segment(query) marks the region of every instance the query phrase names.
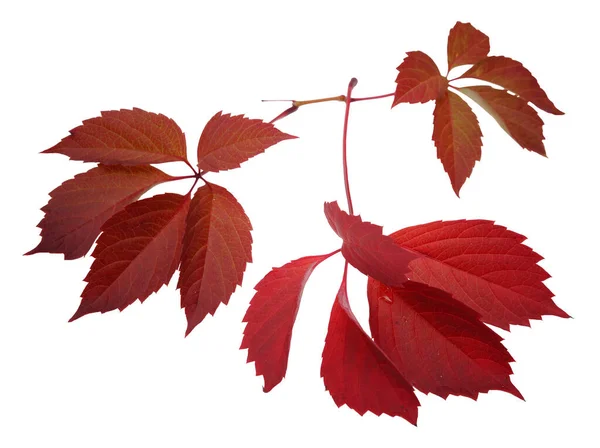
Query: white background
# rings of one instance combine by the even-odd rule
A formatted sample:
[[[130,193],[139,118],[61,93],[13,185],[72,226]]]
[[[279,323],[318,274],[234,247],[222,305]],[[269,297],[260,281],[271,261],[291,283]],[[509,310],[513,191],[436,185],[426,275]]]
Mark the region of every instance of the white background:
[[[598,367],[598,204],[598,33],[591,2],[501,2],[496,9],[483,1],[424,2],[226,1],[205,2],[4,2],[0,8],[0,112],[2,156],[0,242],[0,447],[287,446],[403,447],[597,446]],[[565,116],[556,117],[542,112],[548,160],[522,149],[477,108],[483,133],[483,157],[456,199],[431,142],[433,104],[399,106],[390,112],[391,99],[354,104],[349,135],[350,173],[356,211],[367,220],[384,225],[386,231],[439,219],[486,218],[530,237],[526,243],[542,254],[556,302],[575,319],[547,318],[502,334],[515,360],[513,381],[526,398],[526,403],[500,391],[482,395],[478,400],[418,395],[422,405],[417,429],[400,418],[362,416],[333,404],[318,374],[329,311],[342,274],[342,260],[332,259],[318,269],[307,286],[295,330],[287,378],[269,394],[262,393],[262,380],[239,348],[243,327],[241,320],[258,281],[270,268],[302,256],[325,253],[340,246],[322,215],[322,202],[337,199],[345,207],[341,167],[342,103],[308,106],[278,124],[281,129],[302,138],[280,144],[238,169],[208,178],[232,190],[254,223],[254,263],[248,267],[243,288],[184,340],[185,318],[175,286],[177,277],[146,301],[119,312],[88,316],[67,325],[77,305],[91,257],[67,262],[59,255],[21,256],[38,244],[40,211],[53,187],[90,167],[58,155],[38,155],[82,122],[104,110],[138,107],[174,118],[186,134],[192,160],[203,124],[219,110],[269,120],[288,106],[284,103],[260,103],[265,98],[304,99],[343,94],[350,77],[358,77],[357,97],[393,92],[396,69],[408,50],[423,50],[445,70],[447,32],[458,21],[469,22],[491,37],[491,54],[509,56],[524,63]],[[366,323],[365,279],[353,272],[349,294],[357,315]],[[190,184],[153,189],[186,192]],[[187,174],[186,167],[163,166],[170,173]]]

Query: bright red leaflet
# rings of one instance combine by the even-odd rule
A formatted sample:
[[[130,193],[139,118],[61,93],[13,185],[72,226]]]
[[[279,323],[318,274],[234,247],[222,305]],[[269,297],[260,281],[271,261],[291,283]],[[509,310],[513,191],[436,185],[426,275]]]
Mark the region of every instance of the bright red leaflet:
[[[343,240],[342,253],[346,260],[362,273],[377,279],[388,285],[401,286],[407,279],[406,274],[410,271],[408,264],[419,255],[398,246],[390,237],[382,234],[382,227],[362,220],[359,216],[350,215],[340,209],[336,201],[329,203],[325,203],[325,214],[331,227]]]
[[[546,154],[543,142],[543,122],[536,111],[521,98],[513,95],[504,90],[500,90],[487,86],[468,86],[470,87],[459,88],[460,92],[466,95],[475,101],[495,119],[498,123],[521,147],[545,156]]]
[[[513,373],[508,363],[514,361],[501,342],[502,338],[480,321],[478,314],[443,291],[423,284],[410,281],[401,288],[390,288],[375,280],[369,279],[367,291],[370,310],[370,327],[375,342],[392,360],[404,377],[419,390],[425,393],[433,393],[446,399],[449,394],[466,396],[476,400],[479,393],[485,393],[491,390],[501,390],[522,398],[519,392],[511,382],[509,376]]]
[[[251,224],[242,207],[233,196],[224,188],[211,183],[207,183],[196,191],[191,203],[186,223],[178,286],[181,290],[181,307],[185,308],[188,324],[186,335],[209,314],[213,314],[221,302],[227,304],[237,285],[241,285],[246,264],[251,261]]]
[[[447,90],[444,95],[437,100],[434,112],[434,126],[432,138],[437,149],[437,155],[449,177],[453,188],[457,196],[466,179],[470,176],[475,164],[481,157],[481,133],[477,118],[467,103],[456,94]]]
[[[507,330],[510,325],[529,325],[530,319],[541,319],[541,315],[569,316],[552,301],[553,294],[542,282],[550,277],[537,263],[543,258],[522,243],[526,238],[490,221],[480,220],[459,220],[455,221],[441,221],[405,228],[389,235],[398,245],[423,255],[410,263],[410,279],[443,290],[481,315],[482,321]]]
[[[433,60],[427,55],[420,51],[407,52],[406,57],[397,69],[399,72],[396,79],[397,86],[392,107],[402,102],[413,103],[422,103],[434,100],[440,96],[447,87],[448,83],[446,78],[441,75],[437,66]]]
[[[267,393],[284,379],[287,368],[292,332],[305,284],[317,265],[338,251],[330,254],[304,257],[290,262],[281,267],[272,269],[255,287],[256,293],[252,299],[243,321],[247,323],[240,349],[248,349],[248,355],[247,362],[255,362],[256,374],[264,376],[265,385],[263,389]]]
[[[448,70],[462,65],[473,64],[486,57],[490,50],[489,38],[483,33],[475,28],[469,23],[465,23],[457,22],[455,26],[450,30],[448,40],[447,48]]]
[[[156,114],[135,108],[131,110],[123,109],[116,111],[107,111],[101,112],[101,116],[85,120],[83,124],[71,130],[70,135],[53,147],[42,153],[58,153],[66,155],[71,159],[87,162],[98,162],[107,164],[138,165],[179,161],[186,161],[186,149],[185,136],[177,124],[171,119],[161,114]]]
[[[493,83],[513,92],[527,101],[532,103],[541,109],[549,113],[560,115],[565,114],[557,109],[540,86],[529,70],[524,67],[521,63],[512,59],[502,56],[490,56],[478,62],[458,78],[474,78]]]
[[[271,146],[283,140],[297,138],[297,137],[281,132],[272,124],[256,119],[250,119],[241,115],[235,116],[218,112],[206,125],[201,135],[198,146],[198,166],[199,170],[216,172],[236,168],[245,161],[263,152]]]
[[[344,277],[332,309],[322,360],[321,373],[326,387],[337,406],[347,405],[361,415],[369,411],[377,415],[384,413],[393,416],[400,416],[416,426],[419,403],[412,388],[402,376],[388,356],[383,352],[363,330],[352,312],[348,301],[346,287],[346,274]]]
[[[64,254],[65,259],[76,259],[87,254],[100,232],[101,225],[114,214],[120,211],[128,204],[136,200],[153,186],[171,179],[169,175],[151,166],[124,167],[100,165],[65,182],[50,193],[51,199],[42,209],[46,215],[37,226],[41,228],[41,241],[35,249],[29,251],[26,255],[44,252]]]
[[[117,309],[122,310],[139,299],[142,303],[151,293],[158,291],[162,285],[168,283],[179,264],[186,218],[190,202],[190,196],[167,193],[138,201],[131,204],[108,220],[102,227],[102,232],[93,254],[95,260],[85,279],[88,283],[83,292],[81,305],[70,321],[93,312],[105,312]]]

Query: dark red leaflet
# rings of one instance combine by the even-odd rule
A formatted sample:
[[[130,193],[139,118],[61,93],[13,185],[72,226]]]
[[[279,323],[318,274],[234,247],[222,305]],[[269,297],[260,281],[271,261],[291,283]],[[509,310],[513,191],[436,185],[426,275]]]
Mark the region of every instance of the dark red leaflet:
[[[86,255],[99,234],[103,223],[154,186],[172,179],[169,175],[151,166],[143,166],[129,167],[100,165],[67,181],[50,193],[51,199],[42,209],[46,214],[37,226],[41,229],[42,240],[35,249],[29,251],[26,255],[44,252],[64,254],[65,259],[75,259]]]
[[[178,287],[181,291],[181,305],[185,310],[188,322],[187,335],[209,314],[213,314],[221,303],[227,304],[237,285],[241,285],[246,264],[251,261],[251,224],[242,207],[233,196],[224,188],[212,183],[207,183],[196,191],[192,200],[186,223]]]
[[[255,362],[256,374],[263,375],[265,383],[263,391],[268,392],[284,378],[287,368],[292,332],[303,291],[305,285],[316,266],[338,251],[329,254],[316,256],[308,256],[290,262],[278,268],[273,268],[255,287],[256,293],[251,301],[243,321],[247,323],[240,349],[248,349],[248,355],[247,362]]]
[[[327,336],[323,353],[321,372],[325,385],[337,406],[347,405],[361,415],[369,411],[376,415],[387,414],[393,416],[400,416],[416,426],[419,402],[414,393],[413,389],[401,375],[392,361],[373,341],[363,330],[350,309],[346,289],[346,277],[345,275],[332,308]]]
[[[382,233],[382,227],[362,220],[360,216],[350,215],[340,209],[336,201],[329,203],[325,203],[325,214],[331,227],[343,240],[342,253],[348,262],[363,273],[390,285],[401,286],[407,279],[406,274],[411,271],[407,265],[419,255],[400,247],[391,239]]]
[[[102,232],[93,254],[95,260],[88,274],[84,280],[88,283],[83,292],[81,305],[70,321],[93,312],[105,312],[117,309],[121,311],[138,299],[142,302],[150,295],[170,280],[180,262],[185,222],[190,202],[190,196],[168,193],[135,202],[116,214],[103,225]]]
[[[537,264],[542,257],[522,243],[526,238],[491,221],[481,220],[458,220],[454,221],[441,221],[405,228],[391,234],[391,238],[399,245],[423,256],[410,263],[410,279],[448,292],[456,299],[479,313],[483,321],[507,330],[510,325],[529,325],[530,319],[541,319],[541,315],[553,315],[561,317],[569,316],[552,301],[553,294],[543,283],[550,275]]]
[[[392,360],[407,381],[424,393],[433,393],[444,398],[451,394],[477,399],[478,394],[494,390],[501,390],[522,398],[519,392],[511,382],[509,376],[513,373],[508,363],[514,361],[501,342],[502,338],[479,320],[480,315],[441,290],[419,283],[409,281],[401,288],[390,288],[375,280],[369,279],[367,291],[370,310],[370,325],[373,338],[379,346]]]

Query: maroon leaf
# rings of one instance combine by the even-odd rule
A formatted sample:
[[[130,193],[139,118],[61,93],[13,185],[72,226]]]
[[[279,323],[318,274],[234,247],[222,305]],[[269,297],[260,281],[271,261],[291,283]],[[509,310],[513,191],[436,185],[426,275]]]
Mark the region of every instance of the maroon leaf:
[[[481,315],[483,321],[507,330],[510,325],[529,325],[530,319],[540,319],[543,314],[570,317],[552,301],[553,294],[543,283],[550,275],[536,263],[543,258],[522,243],[526,238],[490,221],[480,220],[459,220],[455,221],[440,221],[406,228],[389,235],[398,245],[422,255],[410,263],[411,279],[443,290]]]
[[[466,95],[475,101],[495,119],[505,132],[509,135],[520,145],[524,148],[545,156],[546,154],[543,142],[543,122],[536,111],[521,98],[513,95],[504,90],[500,90],[487,86],[468,86],[470,87],[459,88],[460,92]]]
[[[458,22],[450,31],[448,39],[447,51],[448,65],[448,71],[455,67],[468,64],[473,64],[486,57],[490,50],[489,38],[483,33],[475,28],[469,23],[464,23]]]
[[[481,133],[477,119],[470,106],[455,93],[448,91],[437,100],[434,112],[434,126],[432,138],[437,149],[437,155],[449,177],[454,191],[458,197],[461,188],[466,180],[471,174],[475,164],[481,157]]]
[[[102,227],[102,233],[93,254],[95,260],[85,279],[88,283],[83,292],[81,305],[70,321],[93,312],[105,312],[116,309],[123,310],[138,299],[142,302],[152,293],[158,291],[162,285],[168,283],[176,269],[180,260],[185,222],[190,202],[190,195],[182,196],[177,194],[167,193],[132,203],[107,221]]]
[[[173,179],[169,175],[151,166],[126,167],[100,165],[65,182],[50,193],[51,199],[42,209],[46,214],[37,226],[41,229],[42,241],[26,255],[43,252],[64,254],[65,259],[74,259],[84,256],[89,250],[99,234],[102,224],[113,215],[138,198],[155,185]]]
[[[186,335],[209,314],[213,314],[221,302],[227,304],[237,285],[241,285],[246,264],[251,261],[251,224],[242,207],[233,196],[225,188],[207,182],[203,187],[199,188],[192,199],[186,225],[178,286],[181,290],[181,307],[185,308],[188,324]]]
[[[417,51],[407,52],[407,56],[397,69],[399,72],[396,79],[397,86],[392,107],[404,102],[411,103],[424,103],[436,99],[447,89],[448,83],[447,79],[441,75],[437,66],[433,60],[423,52]]]
[[[424,393],[433,393],[446,399],[449,394],[466,396],[476,400],[479,393],[485,393],[491,390],[501,390],[522,398],[519,392],[511,382],[509,376],[512,372],[508,362],[514,361],[501,342],[502,338],[480,321],[478,314],[443,291],[423,284],[410,281],[401,288],[390,288],[370,278],[367,290],[370,309],[370,327],[375,342],[390,358],[409,382]]]
[[[263,152],[271,146],[283,140],[297,138],[297,137],[281,132],[272,124],[256,119],[249,119],[241,115],[235,116],[218,112],[206,125],[199,140],[198,149],[198,166],[200,170],[216,172],[236,168],[245,161]]]
[[[248,357],[247,362],[255,362],[256,374],[264,376],[265,385],[263,389],[266,393],[282,381],[285,375],[287,368],[292,332],[303,291],[305,285],[316,266],[338,251],[324,255],[303,257],[288,263],[281,267],[272,269],[255,287],[256,293],[251,301],[243,321],[247,323],[244,333],[241,349],[248,349]]]
[[[70,135],[53,147],[42,153],[58,153],[66,155],[71,159],[87,162],[98,162],[106,164],[137,165],[179,161],[186,161],[186,146],[184,134],[175,122],[162,114],[157,114],[134,108],[133,110],[103,111],[101,116],[85,120],[83,124],[71,130]]]
[[[549,113],[560,115],[565,114],[557,109],[540,86],[529,70],[527,69],[519,62],[503,56],[490,56],[480,61],[463,74],[460,78],[474,78],[493,83],[513,92],[527,101],[532,103],[541,109]]]
[[[362,415],[368,411],[378,415],[385,413],[391,416],[400,416],[416,426],[419,403],[411,387],[401,375],[392,361],[373,341],[363,330],[350,309],[346,289],[345,275],[332,309],[323,355],[321,371],[325,386],[338,407],[344,404]]]
[[[419,255],[398,246],[390,237],[382,234],[382,227],[368,222],[363,222],[359,216],[350,215],[340,209],[337,202],[325,203],[325,214],[331,227],[343,240],[342,253],[346,260],[362,273],[377,279],[388,285],[401,286],[407,279],[406,274],[411,271],[407,265]]]

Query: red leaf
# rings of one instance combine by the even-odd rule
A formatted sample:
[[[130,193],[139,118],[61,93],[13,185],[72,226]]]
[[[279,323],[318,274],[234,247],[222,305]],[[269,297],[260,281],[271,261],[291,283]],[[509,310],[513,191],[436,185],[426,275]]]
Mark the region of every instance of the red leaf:
[[[213,315],[220,303],[227,304],[237,285],[241,285],[247,262],[251,262],[251,224],[242,207],[232,195],[224,188],[214,184],[207,183],[203,187],[199,188],[192,199],[186,225],[178,286],[181,290],[181,307],[185,308],[188,324],[186,335],[209,314]]]
[[[281,267],[272,269],[255,287],[256,292],[242,322],[247,322],[242,343],[240,349],[248,349],[248,357],[247,362],[255,362],[256,374],[264,376],[265,385],[263,389],[266,393],[280,383],[286,374],[292,332],[303,291],[305,285],[316,266],[334,253],[324,255],[304,257],[288,263]]]
[[[219,112],[206,124],[199,141],[198,148],[198,166],[200,170],[216,172],[236,168],[242,163],[255,156],[262,153],[271,146],[283,140],[298,138],[282,132],[273,125],[257,119],[249,119],[241,115],[233,116]]]
[[[475,101],[494,118],[503,129],[522,147],[542,155],[546,156],[543,140],[543,122],[535,110],[528,105],[526,101],[503,90],[496,89],[488,86],[468,86],[470,87],[459,88],[460,92],[466,95]]]
[[[346,260],[362,273],[377,279],[388,285],[401,286],[407,279],[406,275],[411,271],[407,265],[419,255],[398,246],[390,237],[382,234],[382,227],[368,222],[363,222],[359,216],[350,215],[340,209],[337,202],[325,203],[325,214],[331,227],[343,240],[342,253]]]
[[[332,309],[322,360],[321,373],[326,388],[339,408],[344,404],[362,415],[368,411],[378,415],[385,413],[391,416],[400,416],[416,426],[419,403],[411,387],[398,371],[394,364],[363,330],[352,312],[347,297],[345,275]]]
[[[116,309],[123,310],[138,299],[142,302],[151,294],[169,282],[180,261],[185,220],[190,204],[190,196],[167,193],[138,201],[129,205],[106,222],[102,227],[102,233],[93,254],[95,260],[85,280],[88,284],[83,291],[81,305],[70,321],[93,312],[105,312]]]
[[[530,319],[541,319],[541,315],[569,316],[552,301],[553,294],[543,283],[550,275],[536,263],[543,258],[522,243],[526,238],[490,221],[480,220],[459,220],[455,221],[440,221],[406,228],[389,235],[398,245],[422,255],[410,263],[411,279],[443,290],[481,315],[483,321],[507,330],[510,325],[529,325]]]
[[[464,23],[458,22],[450,31],[448,39],[447,51],[448,63],[448,71],[459,66],[469,64],[473,64],[486,57],[490,50],[489,38],[483,33],[475,28],[469,23]]]
[[[529,70],[524,67],[521,63],[506,57],[500,56],[490,56],[478,62],[459,78],[474,78],[493,83],[513,92],[527,101],[532,103],[541,109],[549,113],[560,115],[565,114],[557,109],[540,86]]]
[[[448,83],[447,79],[441,75],[437,66],[433,60],[423,52],[417,51],[407,52],[407,56],[397,68],[399,72],[396,79],[397,86],[392,107],[402,102],[413,103],[424,103],[436,99],[447,89]]]
[[[475,164],[481,157],[481,133],[477,119],[468,104],[455,93],[448,91],[436,101],[436,106],[434,110],[434,128],[432,138],[437,149],[437,155],[449,176],[453,188],[457,196],[462,186],[471,173]]]
[[[71,130],[70,135],[53,147],[42,153],[58,153],[66,155],[71,159],[87,162],[98,162],[107,164],[138,165],[179,161],[186,161],[186,149],[185,136],[177,124],[172,120],[161,114],[156,114],[136,108],[132,110],[123,109],[116,111],[101,111],[101,116],[85,120],[83,124]]]
[[[443,291],[420,283],[408,282],[401,288],[392,289],[370,278],[367,289],[370,308],[370,327],[375,342],[392,360],[406,379],[423,393],[433,393],[445,399],[449,394],[460,395],[476,399],[479,393],[485,393],[491,390],[500,390],[524,398],[511,382],[509,376],[513,373],[508,363],[514,361],[501,342],[502,338],[480,321],[478,313],[459,302]]]
[[[99,234],[102,224],[114,214],[120,211],[128,204],[136,200],[153,186],[171,179],[169,175],[151,166],[128,167],[100,165],[65,182],[50,193],[51,199],[42,209],[46,214],[37,226],[41,228],[42,241],[26,255],[43,252],[64,254],[65,259],[73,259],[81,257],[87,253]]]

